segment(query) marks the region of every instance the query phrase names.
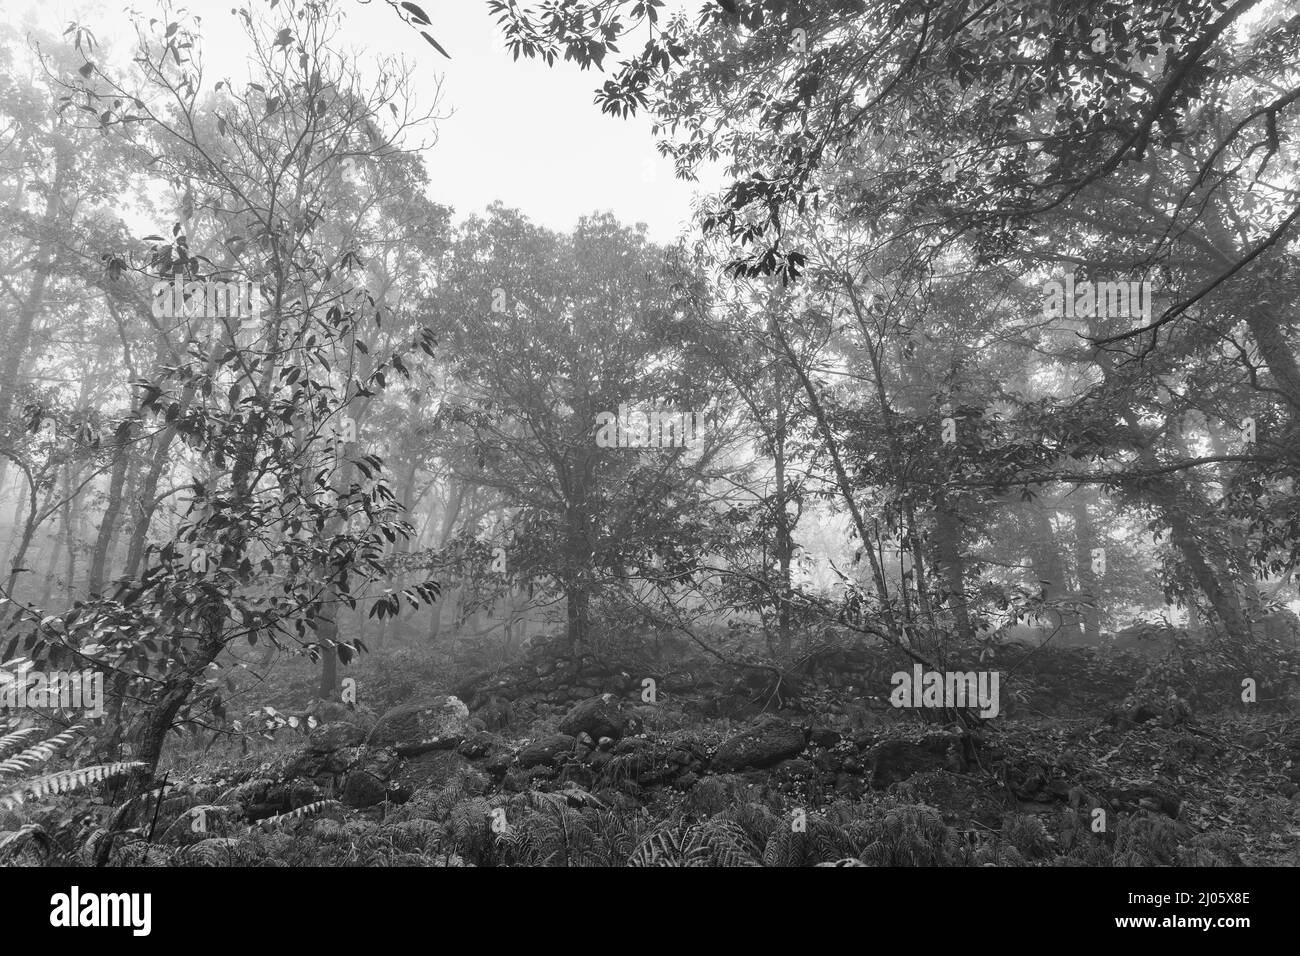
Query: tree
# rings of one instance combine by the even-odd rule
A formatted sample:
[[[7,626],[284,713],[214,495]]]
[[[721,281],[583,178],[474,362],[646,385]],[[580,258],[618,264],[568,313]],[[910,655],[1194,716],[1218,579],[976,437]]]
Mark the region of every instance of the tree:
[[[645,571],[656,554],[679,574],[692,563],[688,529],[700,507],[699,490],[718,446],[707,425],[714,402],[709,372],[676,339],[695,302],[687,293],[701,283],[647,243],[641,232],[620,226],[608,216],[585,218],[571,236],[556,236],[497,206],[484,220],[471,219],[453,247],[437,292],[431,299],[454,362],[454,374],[467,390],[456,414],[465,438],[452,464],[456,478],[497,491],[513,514],[505,544],[509,579],[550,581],[565,597],[568,641],[578,649],[587,638],[593,602],[612,581],[635,569]],[[665,410],[695,416],[699,447],[601,447],[602,416],[622,410]]]

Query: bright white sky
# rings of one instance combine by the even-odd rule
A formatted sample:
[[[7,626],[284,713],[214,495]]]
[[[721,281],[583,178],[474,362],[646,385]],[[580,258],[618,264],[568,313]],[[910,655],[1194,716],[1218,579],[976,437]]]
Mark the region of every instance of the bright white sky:
[[[431,32],[452,57],[443,58],[381,0],[339,0],[348,18],[348,45],[408,59],[433,93],[436,77],[442,76],[441,113],[450,115],[437,125],[438,141],[426,154],[434,199],[455,208],[458,220],[498,199],[542,225],[568,231],[582,214],[610,210],[624,223],[645,222],[652,240],[668,243],[689,225],[693,194],[718,185],[717,172],[704,172],[700,185],[676,180],[671,163],[659,156],[645,116],[622,120],[605,117],[591,100],[604,76],[561,61],[551,68],[535,61],[513,61],[505,50],[485,0],[427,0],[421,4],[435,22]],[[92,29],[99,39],[120,50],[134,37],[120,0],[4,0],[0,24],[24,31],[32,21],[58,34],[74,18]],[[242,34],[231,8],[246,3],[252,8],[267,0],[194,0],[187,8],[203,16],[204,49],[210,83],[222,75],[242,79]],[[140,0],[133,6],[146,17],[159,15],[152,0]],[[703,0],[669,0],[669,10],[685,5],[693,14]],[[645,40],[638,35],[622,49],[638,48]]]

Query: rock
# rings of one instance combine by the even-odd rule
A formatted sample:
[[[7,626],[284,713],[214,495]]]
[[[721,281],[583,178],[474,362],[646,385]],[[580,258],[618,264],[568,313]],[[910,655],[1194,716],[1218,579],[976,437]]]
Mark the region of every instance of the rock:
[[[330,754],[314,753],[304,749],[284,768],[284,779],[292,779],[300,777],[314,778],[323,773],[330,772],[329,768],[340,753],[345,753],[354,748],[345,748]]]
[[[345,779],[341,798],[343,803],[356,809],[362,809],[374,806],[384,801],[387,790],[385,783],[377,777],[364,770],[357,770],[348,774]]]
[[[780,718],[767,717],[743,732],[725,740],[718,748],[712,759],[711,768],[720,771],[731,771],[749,767],[767,767],[787,758],[796,756],[806,748],[807,740],[804,731]]]
[[[1181,799],[1172,789],[1153,783],[1121,788],[1102,788],[1099,793],[1119,811],[1136,812],[1143,809],[1164,814],[1172,819],[1177,819],[1181,809]]]
[[[399,756],[393,748],[380,748],[382,749],[367,751],[362,765],[362,769],[382,780],[389,780],[399,763]]]
[[[672,759],[672,753],[666,745],[660,745],[644,738],[628,737],[616,744],[612,752],[610,771],[616,779],[631,779],[643,786],[651,786],[666,782],[684,771],[686,766]]]
[[[477,731],[471,733],[463,739],[456,749],[456,752],[470,759],[480,759],[488,756],[504,748],[504,741],[496,735],[486,731]]]
[[[613,746],[612,753],[616,756],[653,751],[656,745],[647,738],[639,737],[628,737],[619,741]]]
[[[326,799],[324,792],[317,786],[308,781],[298,780],[291,785],[289,795],[289,809],[293,809]]]
[[[343,774],[358,765],[366,753],[366,749],[362,746],[346,746],[327,754],[314,773],[303,773],[304,776],[314,776],[321,773]]]
[[[834,787],[837,793],[852,799],[859,799],[865,791],[865,783],[862,778],[845,773],[840,773],[835,776]]]
[[[509,725],[512,715],[510,703],[494,697],[477,711],[474,719],[480,721],[487,730],[497,730],[502,729]]]
[[[307,750],[312,753],[329,753],[343,748],[359,745],[366,737],[365,731],[354,723],[338,721],[319,725],[310,735],[307,745]]]
[[[327,755],[318,772],[340,775],[356,767],[366,755],[366,747],[354,746],[342,748]],[[303,774],[310,776],[315,774]]]
[[[820,747],[829,748],[834,747],[841,742],[841,737],[840,733],[830,728],[818,726],[812,729],[810,735],[810,742]]]
[[[469,710],[458,698],[451,696],[439,696],[417,703],[400,706],[385,713],[379,720],[368,741],[371,745],[405,748],[435,745],[454,740],[457,744],[468,732]]]
[[[953,761],[950,755],[954,751],[961,754],[961,741],[958,736],[946,734],[932,734],[918,741],[894,739],[885,741],[871,748],[865,755],[871,788],[879,790],[924,771],[952,768]]]
[[[562,733],[542,738],[524,747],[517,755],[517,761],[520,767],[525,768],[541,765],[549,765],[554,763],[561,754],[571,751],[575,743],[575,737]]]
[[[833,774],[842,769],[843,763],[841,759],[833,752],[823,750],[817,754],[814,762],[817,769],[823,772]]]
[[[585,732],[593,738],[609,737],[615,739],[622,737],[625,731],[627,720],[620,703],[611,693],[583,700],[570,709],[559,725],[559,732],[576,737]]]
[[[486,771],[496,777],[500,777],[507,773],[514,761],[514,756],[505,750],[490,757],[483,766]]]

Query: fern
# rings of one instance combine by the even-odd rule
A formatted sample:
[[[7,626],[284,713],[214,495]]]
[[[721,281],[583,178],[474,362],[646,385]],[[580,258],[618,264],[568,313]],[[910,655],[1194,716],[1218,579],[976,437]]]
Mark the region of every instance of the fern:
[[[28,737],[39,732],[39,728],[31,727],[12,732],[0,738],[0,759],[4,759],[17,752],[23,745],[23,741]]]
[[[318,813],[328,808],[342,806],[337,800],[328,799],[307,804],[290,811],[261,820],[257,825],[264,829],[269,829],[282,823],[300,820],[311,814]]]
[[[66,731],[58,735],[20,752],[4,761],[0,761],[0,778],[28,771],[51,759],[64,747],[73,741],[85,728],[81,725],[75,725]],[[7,741],[14,739],[24,731],[3,738]]]
[[[115,762],[53,773],[22,783],[19,787],[0,797],[0,809],[10,810],[30,799],[38,799],[51,794],[67,793],[144,766],[142,762]]]
[[[944,824],[941,816],[934,808],[923,805],[902,805],[888,811],[876,833],[876,838],[861,852],[860,859],[870,865],[895,866],[938,866],[950,863],[960,854],[961,840],[955,831]]]
[[[670,820],[667,824],[662,824],[653,831],[641,842],[628,860],[628,865],[632,867],[675,867],[684,865],[682,861],[684,853],[682,842],[682,833],[677,823]]]
[[[0,865],[10,865],[23,858],[27,851],[34,849],[41,862],[47,861],[56,851],[55,843],[44,828],[36,824],[28,824],[14,832],[0,833]]]
[[[178,864],[189,866],[216,867],[224,865],[229,866],[237,866],[247,864],[255,855],[255,849],[246,842],[233,838],[209,838],[175,852],[173,859]]]
[[[760,850],[745,828],[720,814],[692,829],[702,846],[706,847],[708,852],[708,865],[716,867],[748,867],[759,866]]]

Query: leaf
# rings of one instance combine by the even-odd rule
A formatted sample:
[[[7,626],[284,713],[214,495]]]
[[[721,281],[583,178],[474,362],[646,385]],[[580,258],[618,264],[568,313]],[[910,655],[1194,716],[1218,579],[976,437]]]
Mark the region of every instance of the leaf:
[[[430,19],[423,9],[414,3],[408,2],[401,2],[401,6],[411,13],[412,16],[418,23],[426,25],[431,23]]]
[[[430,34],[425,31],[420,31],[422,35],[426,40],[431,45],[446,58],[451,59],[450,55]]]

